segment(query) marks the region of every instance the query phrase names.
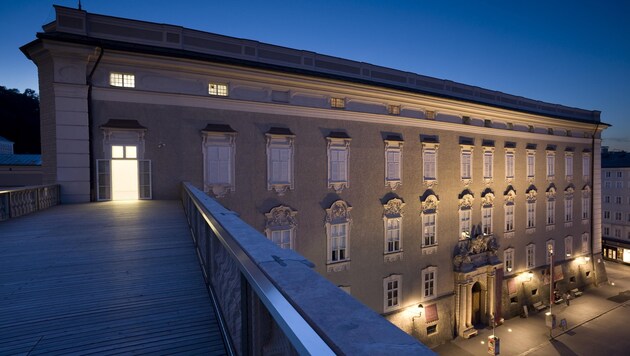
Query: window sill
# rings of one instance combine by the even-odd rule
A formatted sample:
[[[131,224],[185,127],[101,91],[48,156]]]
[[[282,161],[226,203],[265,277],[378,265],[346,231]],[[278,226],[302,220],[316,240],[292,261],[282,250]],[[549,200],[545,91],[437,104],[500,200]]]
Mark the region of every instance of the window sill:
[[[392,252],[386,252],[383,257],[383,261],[386,263],[388,263],[398,261],[403,259],[403,254],[401,249],[400,251]]]
[[[402,180],[392,180],[386,179],[385,182],[385,186],[389,187],[390,189],[395,190],[401,186],[402,186]]]
[[[564,225],[565,228],[569,228],[573,226],[573,222],[571,221],[567,221],[569,222],[565,222]]]
[[[529,227],[531,228],[526,228],[526,234],[530,235],[535,233],[536,229],[535,227]]]
[[[349,183],[346,181],[338,181],[332,182],[334,181],[329,181],[328,184],[328,188],[331,188],[336,191],[335,192],[339,194],[340,193],[345,189],[346,189],[349,187]]]
[[[581,221],[582,225],[588,225],[590,220],[588,219],[584,219]]]
[[[428,255],[437,253],[438,244],[435,245],[427,246],[423,246],[422,249],[422,255]]]
[[[291,183],[268,183],[268,190],[270,191],[272,190],[276,192],[279,196],[283,196],[288,190],[292,190],[293,188]]]
[[[429,188],[431,188],[437,185],[437,180],[435,179],[430,179],[424,178],[423,180],[423,184],[427,186]]]
[[[547,225],[546,227],[546,231],[554,231],[555,229],[555,225]]]
[[[510,231],[508,232],[504,232],[504,238],[509,239],[509,238],[513,238],[515,234],[514,231]]]
[[[216,198],[223,198],[227,193],[235,191],[234,190],[234,186],[231,184],[208,184],[204,187],[205,189],[203,190],[207,193],[212,192],[212,194],[214,194]]]
[[[339,272],[347,270],[349,270],[349,266],[350,260],[343,260],[345,261],[333,262],[328,262],[327,265],[327,272]]]

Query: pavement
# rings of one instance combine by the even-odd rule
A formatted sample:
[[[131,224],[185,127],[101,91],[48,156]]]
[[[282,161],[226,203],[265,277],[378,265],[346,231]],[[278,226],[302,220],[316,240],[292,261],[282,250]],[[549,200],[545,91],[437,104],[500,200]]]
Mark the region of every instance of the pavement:
[[[606,341],[607,335],[616,333],[622,339],[630,341],[627,329],[605,331],[607,325],[614,325],[607,319],[626,317],[630,314],[630,266],[606,263],[609,281],[595,286],[587,286],[582,296],[571,299],[569,307],[565,303],[552,305],[552,311],[556,316],[558,326],[563,318],[568,326],[564,330],[558,327],[552,331],[553,338],[550,337],[550,331],[545,322],[545,315],[549,308],[539,312],[530,312],[527,318],[513,317],[495,328],[495,335],[500,338],[501,355],[571,355],[594,354],[586,351],[586,348],[599,349],[598,354],[615,355],[628,355],[628,348],[617,347],[612,346],[619,338],[613,337],[610,341]],[[469,339],[457,338],[449,342],[433,348],[434,352],[442,356],[488,355],[488,339],[493,333],[492,328],[479,329],[478,335]],[[577,343],[581,337],[584,341],[586,335],[591,344],[601,343],[601,346],[586,347]],[[596,319],[607,320],[599,329],[592,330],[592,325]],[[601,353],[601,347],[613,347],[606,353]],[[593,336],[598,333],[603,333],[602,337]],[[572,336],[571,340],[566,338]]]

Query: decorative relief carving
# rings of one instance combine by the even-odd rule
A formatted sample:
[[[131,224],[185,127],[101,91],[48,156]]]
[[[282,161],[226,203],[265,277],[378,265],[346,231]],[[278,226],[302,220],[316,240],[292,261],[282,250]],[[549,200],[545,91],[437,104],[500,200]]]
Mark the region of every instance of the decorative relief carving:
[[[564,191],[565,199],[571,199],[573,198],[574,190],[573,186],[568,186]]]
[[[328,264],[327,267],[327,272],[339,272],[344,271],[349,269],[349,261],[345,261],[347,262],[340,262],[332,264]]]
[[[485,235],[480,233],[481,229],[480,227],[472,230],[471,237],[460,241],[458,243],[455,250],[455,255],[453,259],[453,263],[455,271],[468,272],[485,265],[496,264],[500,262],[497,256],[497,252],[499,247],[497,240],[493,235]]]
[[[427,196],[425,200],[421,202],[422,211],[433,210],[437,210],[437,209],[439,202],[438,198],[434,195],[432,194],[428,196]]]
[[[384,216],[387,218],[394,218],[403,216],[403,209],[406,204],[400,199],[398,198],[392,198],[394,199],[390,199],[387,203],[383,205],[384,209]]]
[[[495,197],[494,193],[490,192],[487,192],[486,194],[481,197],[481,200],[482,206],[492,206],[494,203]]]
[[[591,189],[589,185],[585,185],[582,189],[582,197],[587,198],[591,196]]]
[[[514,204],[514,201],[516,196],[516,192],[510,187],[506,194],[504,196],[504,201],[506,205],[509,204]]]
[[[282,205],[271,209],[270,212],[265,214],[267,220],[266,225],[266,229],[271,230],[278,227],[288,227],[293,228],[297,226],[297,222],[295,218],[297,211],[292,210],[290,207]]]
[[[555,187],[551,186],[551,188],[550,186],[546,192],[546,198],[550,200],[555,199],[556,194],[556,190]]]
[[[384,262],[389,263],[401,260],[403,259],[403,255],[402,250],[401,252],[391,253],[384,254]]]
[[[472,194],[464,194],[459,200],[458,207],[459,205],[459,209],[467,209],[472,208],[473,202],[474,202],[474,198]]]
[[[528,202],[535,202],[537,199],[537,190],[533,188],[530,188],[526,193],[525,195]]]
[[[330,208],[326,209],[326,223],[330,224],[347,222],[351,221],[350,213],[352,209],[345,201],[341,200],[337,200],[332,204]]]

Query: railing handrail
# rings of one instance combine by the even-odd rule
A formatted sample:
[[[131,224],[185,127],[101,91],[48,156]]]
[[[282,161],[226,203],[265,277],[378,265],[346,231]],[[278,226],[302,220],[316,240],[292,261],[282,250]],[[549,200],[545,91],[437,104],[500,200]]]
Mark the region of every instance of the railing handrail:
[[[12,187],[8,188],[0,189],[0,194],[13,193],[21,191],[37,189],[46,188],[53,188],[58,186],[58,184],[48,184],[44,185],[34,185],[28,186]]]
[[[205,220],[234,260],[238,261],[238,267],[276,322],[290,341],[293,346],[300,354],[323,355],[333,355],[336,353],[331,348],[293,306],[268,277],[265,273],[234,238],[208,210],[206,205],[215,205],[227,214],[236,214],[226,209],[189,183],[185,182],[183,184],[185,190]]]

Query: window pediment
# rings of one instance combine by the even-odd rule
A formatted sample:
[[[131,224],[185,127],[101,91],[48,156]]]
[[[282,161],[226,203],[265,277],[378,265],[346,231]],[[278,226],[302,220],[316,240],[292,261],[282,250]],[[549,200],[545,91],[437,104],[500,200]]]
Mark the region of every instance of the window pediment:
[[[387,218],[395,218],[400,217],[404,215],[403,209],[406,204],[400,199],[398,198],[392,198],[394,199],[390,199],[387,203],[383,205],[384,209],[384,216]]]
[[[350,213],[352,209],[345,201],[341,200],[337,200],[332,204],[330,208],[326,209],[326,223],[333,224],[338,223],[351,222],[351,217]]]

